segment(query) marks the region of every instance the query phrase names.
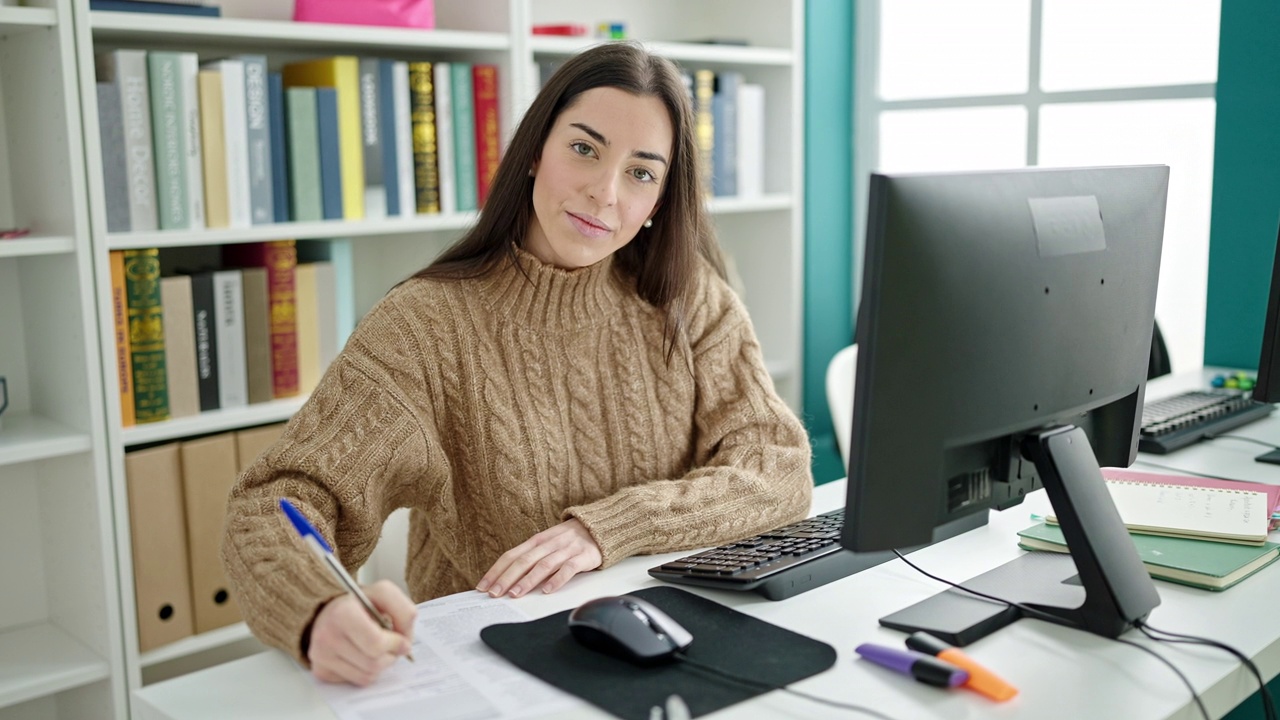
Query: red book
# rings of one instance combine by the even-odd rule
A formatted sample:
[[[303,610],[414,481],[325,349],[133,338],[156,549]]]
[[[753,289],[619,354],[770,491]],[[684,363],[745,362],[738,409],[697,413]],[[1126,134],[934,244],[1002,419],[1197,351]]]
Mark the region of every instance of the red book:
[[[585,36],[588,31],[587,26],[580,24],[569,23],[565,24],[557,24],[533,25],[531,29],[532,35],[582,36]]]
[[[295,273],[297,264],[296,244],[294,240],[281,240],[223,246],[223,261],[230,267],[262,267],[267,269],[268,301],[270,309],[269,325],[272,348],[273,398],[296,396],[299,392]]]
[[[476,146],[477,180],[477,197],[479,206],[483,207],[500,160],[498,93],[498,69],[496,65],[488,64],[478,64],[473,67],[473,92]]]

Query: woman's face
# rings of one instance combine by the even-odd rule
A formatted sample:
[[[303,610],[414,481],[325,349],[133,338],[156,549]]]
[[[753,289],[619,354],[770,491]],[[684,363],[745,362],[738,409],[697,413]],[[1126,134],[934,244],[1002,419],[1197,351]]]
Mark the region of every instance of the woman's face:
[[[555,121],[535,165],[532,196],[534,212],[524,248],[544,262],[566,269],[581,268],[597,263],[630,242],[655,211],[662,192],[672,152],[673,131],[665,106],[655,97],[634,95],[616,88],[600,87],[583,92]]]

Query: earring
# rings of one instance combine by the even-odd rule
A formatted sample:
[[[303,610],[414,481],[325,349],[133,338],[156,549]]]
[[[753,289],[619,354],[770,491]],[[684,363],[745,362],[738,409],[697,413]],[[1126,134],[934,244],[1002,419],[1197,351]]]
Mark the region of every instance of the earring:
[[[535,177],[535,171],[531,168],[528,173],[528,176],[532,178],[533,177]]]
[[[643,227],[647,228],[651,228],[653,224],[653,222],[652,218],[648,218],[643,224]]]

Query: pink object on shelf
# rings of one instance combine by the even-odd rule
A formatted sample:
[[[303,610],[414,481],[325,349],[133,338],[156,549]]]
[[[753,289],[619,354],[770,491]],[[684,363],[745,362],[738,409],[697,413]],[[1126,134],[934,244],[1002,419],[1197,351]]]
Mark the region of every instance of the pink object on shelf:
[[[294,21],[423,28],[430,29],[435,27],[434,0],[295,0],[293,17]]]

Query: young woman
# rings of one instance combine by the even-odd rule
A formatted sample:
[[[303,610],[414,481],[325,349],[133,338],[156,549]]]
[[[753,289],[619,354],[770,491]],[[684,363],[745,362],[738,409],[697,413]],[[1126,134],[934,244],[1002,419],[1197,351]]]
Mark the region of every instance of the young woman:
[[[633,44],[613,43],[592,48],[567,61],[542,90],[518,126],[476,227],[428,267],[395,288],[367,314],[279,441],[242,475],[230,498],[222,556],[247,622],[259,638],[294,655],[323,680],[367,684],[408,649],[416,602],[475,588],[494,596],[556,591],[577,573],[610,566],[627,556],[716,545],[799,519],[808,512],[812,485],[808,440],[802,425],[775,393],[747,313],[728,286],[703,206],[690,104],[676,67]],[[357,568],[370,556],[385,518],[398,507],[412,508],[407,580],[413,599],[385,580],[367,589],[372,601],[394,620],[395,632],[381,629],[304,548],[278,510],[278,499],[287,497],[323,532],[346,567]]]

